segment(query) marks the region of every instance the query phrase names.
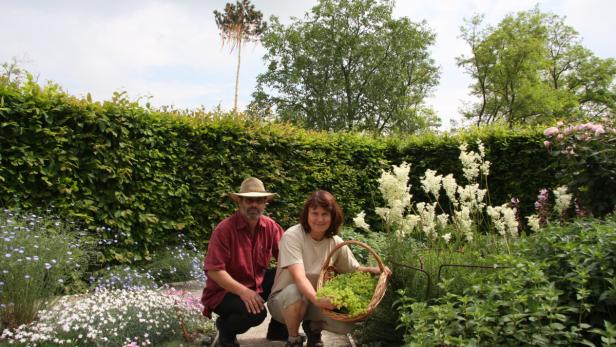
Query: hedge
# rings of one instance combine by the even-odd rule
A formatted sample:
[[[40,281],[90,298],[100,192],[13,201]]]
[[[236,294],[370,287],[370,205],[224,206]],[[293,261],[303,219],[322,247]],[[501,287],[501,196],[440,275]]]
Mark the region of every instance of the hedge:
[[[325,133],[309,132],[286,125],[265,123],[244,117],[217,113],[164,111],[141,106],[122,93],[116,93],[110,101],[94,102],[89,96],[78,98],[70,95],[54,84],[42,86],[30,80],[18,85],[0,80],[0,204],[6,208],[47,208],[64,217],[78,221],[102,237],[109,238],[115,233],[127,235],[117,247],[106,250],[104,261],[128,261],[148,259],[152,251],[175,240],[180,232],[204,246],[216,224],[236,208],[226,194],[237,189],[246,176],[256,176],[262,179],[268,189],[279,194],[266,211],[285,228],[295,224],[303,202],[310,192],[319,188],[331,191],[343,206],[348,221],[360,210],[372,211],[382,204],[377,181],[382,170],[404,161],[412,163],[412,190],[417,201],[421,200],[419,178],[427,168],[461,177],[458,146],[463,141],[473,144],[479,138],[486,144],[487,156],[493,164],[489,181],[492,203],[500,204],[515,196],[521,199],[524,212],[530,212],[539,188],[556,186],[553,172],[547,168],[551,159],[543,147],[540,131],[510,132],[501,129],[475,130],[454,135],[374,138],[352,133]]]

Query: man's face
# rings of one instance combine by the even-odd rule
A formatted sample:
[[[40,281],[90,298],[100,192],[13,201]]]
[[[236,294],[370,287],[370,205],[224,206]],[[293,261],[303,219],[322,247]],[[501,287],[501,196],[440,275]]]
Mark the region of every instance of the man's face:
[[[260,216],[261,216],[265,209],[266,203],[266,198],[264,197],[251,198],[247,197],[240,197],[238,204],[240,212],[244,215],[247,220],[254,220],[252,221],[258,220]]]

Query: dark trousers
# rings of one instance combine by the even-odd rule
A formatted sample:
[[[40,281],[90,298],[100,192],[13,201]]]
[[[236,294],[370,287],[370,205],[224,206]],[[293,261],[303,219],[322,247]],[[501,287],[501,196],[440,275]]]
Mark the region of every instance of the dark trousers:
[[[244,303],[239,296],[231,293],[227,293],[220,304],[213,310],[219,316],[216,323],[217,327],[221,334],[231,339],[238,334],[242,334],[252,327],[260,325],[265,319],[267,315],[267,310],[263,309],[259,314],[253,314],[248,312]],[[263,284],[263,292],[259,295],[266,301],[269,296],[274,280],[276,269],[267,269]]]

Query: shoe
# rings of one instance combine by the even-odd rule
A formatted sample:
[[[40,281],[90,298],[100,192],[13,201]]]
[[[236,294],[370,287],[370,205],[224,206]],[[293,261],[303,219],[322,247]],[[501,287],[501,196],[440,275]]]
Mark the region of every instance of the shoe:
[[[237,336],[227,336],[222,334],[220,324],[221,326],[221,321],[220,316],[216,321],[217,332],[216,337],[212,345],[212,346],[221,347],[240,347],[239,343],[236,337]]]
[[[287,339],[285,346],[286,347],[303,347],[303,344],[306,339],[306,337],[302,335],[298,335],[298,337],[291,340],[292,339]]]
[[[232,339],[221,334],[218,334],[218,343],[214,346],[225,347],[240,347],[240,345],[236,337],[233,337]]]
[[[266,339],[270,341],[286,341],[288,338],[288,331],[285,324],[279,322],[271,317],[266,336]]]
[[[307,320],[302,322],[302,327],[307,337],[307,343],[306,347],[324,347],[324,344],[322,340],[321,334],[321,330],[312,330],[310,326],[310,321]]]

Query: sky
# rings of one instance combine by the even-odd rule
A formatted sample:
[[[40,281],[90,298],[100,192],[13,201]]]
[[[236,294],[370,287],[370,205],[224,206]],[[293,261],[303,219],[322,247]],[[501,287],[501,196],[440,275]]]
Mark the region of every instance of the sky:
[[[109,100],[115,91],[126,91],[132,100],[147,100],[154,106],[171,105],[179,109],[192,109],[202,106],[208,111],[218,107],[229,111],[233,104],[236,62],[236,53],[223,46],[212,11],[223,9],[227,0],[0,0],[0,64],[16,59],[22,67],[35,75],[40,82],[53,81],[73,95],[82,96],[90,93],[95,100]],[[468,94],[471,80],[455,62],[455,58],[468,52],[468,47],[459,37],[464,20],[475,14],[485,14],[485,24],[495,25],[508,14],[531,9],[537,4],[542,11],[566,17],[565,22],[579,32],[584,46],[601,58],[616,57],[616,46],[613,42],[616,26],[613,16],[616,11],[616,0],[548,0],[544,1],[516,0],[397,0],[393,13],[395,18],[406,17],[417,23],[424,19],[437,36],[435,45],[429,48],[441,72],[438,86],[425,102],[437,111],[445,130],[461,120],[459,108],[473,100]],[[239,102],[241,109],[250,102],[258,74],[265,72],[264,50],[259,44],[249,43],[242,49]],[[251,0],[255,7],[263,13],[266,19],[273,15],[287,25],[293,17],[301,18],[316,4],[317,0]]]

